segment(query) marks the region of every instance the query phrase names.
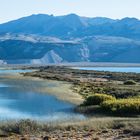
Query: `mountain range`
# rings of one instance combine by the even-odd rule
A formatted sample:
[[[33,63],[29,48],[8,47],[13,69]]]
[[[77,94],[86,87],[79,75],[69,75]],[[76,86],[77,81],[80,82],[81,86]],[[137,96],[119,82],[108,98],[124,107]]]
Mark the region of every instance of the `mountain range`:
[[[87,18],[89,17],[81,17],[75,14],[71,14],[63,16],[57,16],[41,14],[25,17],[12,21],[6,23],[0,24],[0,63],[22,63],[41,64],[52,63],[75,62],[112,62],[135,63],[140,63],[140,20],[134,18],[130,18],[116,19],[116,20],[103,17]]]

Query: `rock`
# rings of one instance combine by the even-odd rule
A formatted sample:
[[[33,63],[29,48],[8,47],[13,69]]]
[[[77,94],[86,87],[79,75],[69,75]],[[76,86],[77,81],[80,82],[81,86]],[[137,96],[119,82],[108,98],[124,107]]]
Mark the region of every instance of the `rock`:
[[[8,135],[6,134],[0,134],[0,138],[3,137],[8,137]]]
[[[132,130],[128,129],[127,129],[123,130],[123,132],[124,134],[128,134],[132,132]]]
[[[22,138],[20,139],[22,140],[29,140],[29,139],[24,137]]]
[[[94,138],[92,139],[94,140],[100,140],[100,138],[98,137]]]
[[[108,133],[108,131],[107,130],[103,130],[102,133]]]
[[[45,140],[51,140],[51,137],[47,136],[46,136],[42,139]]]
[[[130,135],[135,136],[140,136],[140,130],[133,130],[132,134]]]

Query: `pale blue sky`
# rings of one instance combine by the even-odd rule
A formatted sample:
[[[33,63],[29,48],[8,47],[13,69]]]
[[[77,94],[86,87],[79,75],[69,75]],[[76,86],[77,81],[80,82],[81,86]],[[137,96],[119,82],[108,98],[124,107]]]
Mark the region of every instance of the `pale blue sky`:
[[[82,16],[96,17],[99,16],[113,18],[134,17],[139,18],[140,20],[140,0],[0,0],[0,23],[1,23],[15,19],[33,14],[43,13],[45,14],[64,15],[70,13],[75,13]]]

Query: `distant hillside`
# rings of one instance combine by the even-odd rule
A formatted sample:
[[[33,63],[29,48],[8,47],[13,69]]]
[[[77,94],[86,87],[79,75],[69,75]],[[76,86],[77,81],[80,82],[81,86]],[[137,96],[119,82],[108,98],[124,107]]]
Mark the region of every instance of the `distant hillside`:
[[[40,14],[38,15],[33,15],[16,20],[8,22],[9,23],[0,24],[0,63],[30,63],[34,64],[38,63],[43,64],[49,63],[70,62],[115,62],[136,63],[140,63],[140,20],[133,18],[126,18],[119,20],[115,20],[103,17],[90,18],[86,17],[81,17],[77,15],[73,14],[62,16],[57,16]]]
[[[94,18],[82,17],[79,16],[74,14],[70,14],[65,16],[57,16],[40,14],[38,15],[33,15],[16,20],[6,23],[0,25],[0,33],[18,33],[43,35],[48,36],[52,36],[60,38],[67,38],[80,37],[97,35],[114,36],[126,37],[128,38],[139,39],[140,37],[140,20],[133,18],[126,18],[119,20],[115,20],[107,18],[99,17]]]
[[[80,38],[76,38],[72,40],[64,40],[52,37],[38,36],[39,35],[8,34],[4,35],[0,35],[0,59],[7,63],[22,63],[39,64],[67,62],[111,62],[140,63],[140,56],[139,58],[140,50],[140,41],[132,39],[130,39],[122,37],[100,36],[93,36]]]

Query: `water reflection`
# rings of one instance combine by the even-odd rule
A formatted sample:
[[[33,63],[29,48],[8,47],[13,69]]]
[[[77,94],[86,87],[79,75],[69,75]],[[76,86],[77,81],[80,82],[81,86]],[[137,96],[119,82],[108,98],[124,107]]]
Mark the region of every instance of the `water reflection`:
[[[77,114],[73,112],[74,105],[57,99],[56,97],[46,93],[45,94],[38,92],[37,88],[42,88],[46,86],[50,86],[51,87],[55,86],[55,84],[48,83],[48,85],[44,84],[44,82],[42,81],[29,80],[14,79],[10,79],[2,76],[2,79],[0,76],[0,118],[1,120],[6,119],[33,119],[51,121],[64,120],[83,119],[84,117],[83,115]],[[1,69],[1,73],[2,75],[2,71]]]

